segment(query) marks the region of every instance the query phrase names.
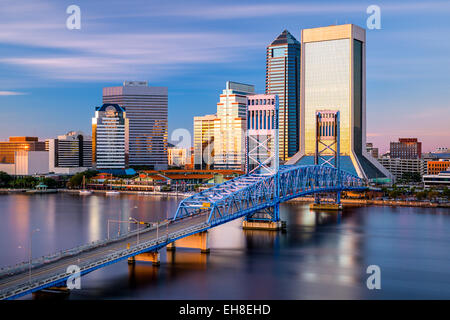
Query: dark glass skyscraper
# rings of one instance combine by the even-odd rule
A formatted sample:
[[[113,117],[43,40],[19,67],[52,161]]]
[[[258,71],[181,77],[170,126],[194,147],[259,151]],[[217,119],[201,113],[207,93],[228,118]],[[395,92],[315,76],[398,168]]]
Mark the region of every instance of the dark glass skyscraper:
[[[279,98],[279,155],[282,162],[286,161],[295,154],[299,150],[300,114],[300,42],[295,39],[286,29],[267,47],[266,72],[266,94],[277,94]]]

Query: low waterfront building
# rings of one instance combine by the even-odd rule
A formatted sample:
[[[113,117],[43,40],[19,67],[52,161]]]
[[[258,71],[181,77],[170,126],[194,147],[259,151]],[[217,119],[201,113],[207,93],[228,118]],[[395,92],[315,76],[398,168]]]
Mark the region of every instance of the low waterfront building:
[[[438,174],[432,175],[424,175],[423,178],[424,187],[427,188],[450,188],[450,171],[443,171]]]
[[[14,159],[13,163],[0,164],[0,171],[3,171],[10,175],[24,176],[31,175],[40,175],[49,173],[49,153],[46,151],[32,151],[20,150],[14,152]]]

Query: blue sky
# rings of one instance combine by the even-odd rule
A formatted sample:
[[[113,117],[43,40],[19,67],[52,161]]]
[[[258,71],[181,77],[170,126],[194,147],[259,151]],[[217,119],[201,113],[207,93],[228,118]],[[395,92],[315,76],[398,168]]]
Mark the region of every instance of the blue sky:
[[[101,90],[103,86],[119,85],[125,80],[148,80],[151,85],[169,87],[169,136],[176,127],[192,130],[192,116],[214,113],[219,95],[227,80],[254,84],[258,92],[264,92],[265,70],[265,47],[286,28],[300,40],[300,29],[338,24],[353,23],[365,28],[368,15],[365,9],[373,3],[381,8],[381,30],[367,30],[367,125],[368,141],[373,141],[383,151],[387,149],[389,141],[402,137],[418,137],[423,141],[425,152],[440,146],[450,147],[450,2],[446,1],[236,1],[174,1],[134,0],[82,1],[0,0],[0,139],[4,140],[13,135],[33,135],[44,139],[75,130],[89,132],[95,105],[101,105]],[[66,25],[66,7],[76,3],[81,9],[81,30],[67,30]]]

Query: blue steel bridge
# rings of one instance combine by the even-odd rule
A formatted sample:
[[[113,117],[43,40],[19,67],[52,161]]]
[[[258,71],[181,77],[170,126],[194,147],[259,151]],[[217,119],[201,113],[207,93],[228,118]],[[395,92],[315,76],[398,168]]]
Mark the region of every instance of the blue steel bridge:
[[[204,234],[207,230],[243,216],[246,220],[273,223],[279,222],[279,204],[294,198],[312,194],[338,192],[349,190],[366,190],[366,185],[364,181],[351,173],[328,166],[320,165],[298,166],[290,165],[280,167],[276,174],[266,174],[250,173],[215,186],[184,199],[180,204],[173,218],[113,239],[107,239],[63,251],[37,259],[14,266],[0,269],[0,299],[14,299],[50,287],[65,286],[68,279],[72,274],[67,272],[68,265],[78,265],[81,276],[103,267],[125,259],[131,259],[147,255],[156,259],[158,250],[165,247],[172,248],[174,244]]]

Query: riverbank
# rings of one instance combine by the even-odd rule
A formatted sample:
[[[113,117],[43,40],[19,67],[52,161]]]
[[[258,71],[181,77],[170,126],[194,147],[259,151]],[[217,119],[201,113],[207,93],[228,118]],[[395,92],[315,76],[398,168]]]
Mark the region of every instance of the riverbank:
[[[195,193],[175,192],[166,192],[154,191],[150,192],[140,191],[117,191],[121,194],[133,194],[145,196],[157,196],[178,197],[188,197],[194,194]],[[59,189],[58,192],[63,192],[68,193],[79,194],[80,190],[68,189]],[[93,193],[98,194],[102,194],[106,195],[106,193],[111,190],[91,190]]]
[[[356,199],[341,199],[341,203],[345,205],[364,205],[371,206],[369,205],[382,206],[393,206],[412,207],[435,208],[450,208],[450,203],[445,203],[443,204],[427,202],[415,201],[386,200],[378,200]],[[314,197],[298,197],[300,198],[293,199],[287,202],[303,202],[310,203],[314,202]]]

